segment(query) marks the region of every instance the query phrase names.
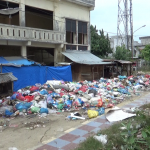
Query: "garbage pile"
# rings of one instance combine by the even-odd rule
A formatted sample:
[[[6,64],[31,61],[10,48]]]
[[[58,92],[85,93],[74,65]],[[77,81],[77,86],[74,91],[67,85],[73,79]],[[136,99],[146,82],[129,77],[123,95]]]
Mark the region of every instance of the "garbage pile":
[[[80,109],[87,110],[88,117],[91,118],[95,117],[104,113],[106,108],[110,108],[120,103],[126,99],[132,96],[141,94],[139,93],[149,88],[150,80],[150,75],[140,75],[138,76],[132,76],[128,77],[124,76],[118,76],[118,78],[110,79],[101,78],[99,81],[95,81],[91,82],[89,81],[71,82],[67,82],[55,80],[49,80],[43,85],[38,83],[33,86],[29,86],[19,90],[12,95],[8,97],[4,98],[0,100],[0,116],[10,117],[13,116],[27,116],[35,114],[41,115],[41,117],[46,117],[47,114],[59,112],[69,111],[76,111]],[[81,119],[86,119],[77,113],[73,113],[67,118],[74,119],[72,118]],[[95,110],[91,110],[94,106]]]

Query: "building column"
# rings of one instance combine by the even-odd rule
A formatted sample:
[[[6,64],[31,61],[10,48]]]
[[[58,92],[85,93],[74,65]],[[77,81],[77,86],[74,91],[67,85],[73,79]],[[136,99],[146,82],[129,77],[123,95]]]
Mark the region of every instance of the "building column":
[[[26,46],[21,46],[21,56],[27,58],[27,50]]]
[[[58,63],[59,62],[63,62],[64,61],[64,57],[62,53],[64,45],[62,43],[61,45],[57,45],[54,50],[54,66],[58,66],[57,62]]]
[[[25,27],[25,1],[24,0],[20,0],[19,7],[21,10],[19,12],[19,25]]]

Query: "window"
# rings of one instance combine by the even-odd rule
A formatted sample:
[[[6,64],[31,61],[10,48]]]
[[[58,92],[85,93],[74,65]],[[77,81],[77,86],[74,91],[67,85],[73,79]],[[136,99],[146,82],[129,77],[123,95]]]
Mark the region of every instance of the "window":
[[[77,50],[75,45],[66,45],[66,50]]]
[[[78,46],[78,50],[86,51],[87,50],[87,46]]]
[[[78,24],[78,44],[87,44],[87,24],[88,23],[84,22],[79,21]]]
[[[76,30],[76,21],[75,20],[67,19],[66,20],[66,42],[69,43],[74,43],[75,44]]]

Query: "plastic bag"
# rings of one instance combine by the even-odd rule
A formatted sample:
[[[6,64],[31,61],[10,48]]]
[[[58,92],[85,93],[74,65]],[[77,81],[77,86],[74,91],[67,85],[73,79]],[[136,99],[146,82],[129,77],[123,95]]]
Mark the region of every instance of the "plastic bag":
[[[45,101],[41,101],[37,104],[42,108],[47,108],[47,102]]]
[[[8,116],[14,115],[13,114],[13,113],[6,109],[5,111],[5,115]]]
[[[28,103],[20,103],[16,104],[15,108],[18,110],[21,110],[26,109],[26,110],[30,108],[32,104],[32,102]]]
[[[46,108],[41,108],[40,111],[40,113],[44,113],[48,114],[48,109]]]
[[[34,113],[38,113],[40,110],[40,108],[38,107],[31,107],[31,112]]]
[[[17,93],[15,93],[11,96],[11,100],[12,100],[16,99]]]
[[[92,110],[88,110],[88,117],[91,118],[96,118],[98,115],[99,114],[98,111]]]
[[[18,95],[17,93],[16,99],[23,101],[25,101],[25,96],[24,98],[20,92]]]
[[[58,104],[57,109],[58,109],[62,110],[64,106],[64,104]]]
[[[30,88],[31,93],[32,92],[39,90],[39,87],[33,86]]]
[[[91,104],[92,106],[102,107],[103,104],[102,98],[98,99],[99,97],[96,98],[95,96],[95,101],[94,98],[93,99],[92,101],[90,100],[91,101]],[[98,100],[97,99],[98,99]]]
[[[67,100],[66,102],[65,100],[65,105],[67,105],[63,108],[70,108],[72,105],[72,101],[71,100]]]
[[[47,95],[48,94],[47,90],[44,89],[40,91],[40,94],[43,95]]]
[[[103,135],[97,136],[95,135],[93,138],[97,140],[103,144],[103,145],[107,143],[107,135]]]
[[[25,100],[26,102],[30,102],[34,99],[34,95],[32,96],[25,96]]]
[[[98,113],[98,115],[101,115],[105,113],[105,108],[103,107],[95,111],[99,112]]]

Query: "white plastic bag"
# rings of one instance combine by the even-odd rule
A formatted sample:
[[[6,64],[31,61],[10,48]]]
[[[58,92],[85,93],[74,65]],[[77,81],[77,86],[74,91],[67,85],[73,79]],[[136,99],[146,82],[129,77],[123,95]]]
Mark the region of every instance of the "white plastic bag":
[[[107,135],[103,135],[97,136],[95,135],[93,138],[101,142],[103,145],[107,143]]]

